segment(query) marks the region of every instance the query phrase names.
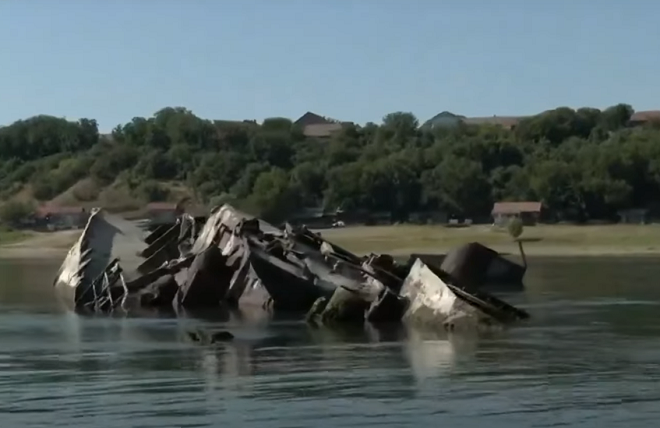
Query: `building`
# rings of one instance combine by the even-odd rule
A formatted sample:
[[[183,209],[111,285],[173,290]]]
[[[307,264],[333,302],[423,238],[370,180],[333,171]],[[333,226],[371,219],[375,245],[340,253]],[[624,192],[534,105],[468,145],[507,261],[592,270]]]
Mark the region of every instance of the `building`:
[[[464,118],[464,116],[457,115],[447,111],[443,111],[425,122],[422,126],[422,128],[448,128],[457,126],[461,123]]]
[[[326,124],[338,122],[335,120],[326,118],[317,114],[308,111],[295,121],[294,124],[300,126],[304,127],[309,125]]]
[[[660,123],[660,110],[655,110],[651,111],[642,111],[633,113],[630,118],[628,122],[629,126],[639,126],[654,122]]]
[[[512,131],[518,124],[522,120],[529,116],[497,116],[497,115],[485,117],[467,117],[455,114],[447,111],[443,111],[424,123],[423,127],[427,128],[442,127],[451,127],[459,125],[461,123],[468,125],[496,125]]]
[[[50,230],[77,229],[85,227],[90,215],[89,211],[82,207],[65,207],[49,205],[45,205],[37,208],[35,215],[36,219],[36,223]]]
[[[311,112],[307,112],[296,120],[294,124],[302,127],[304,135],[311,138],[318,138],[322,139],[331,137],[335,133],[341,130],[343,126],[342,122],[321,116]]]
[[[504,226],[513,218],[520,218],[524,225],[534,225],[539,222],[542,208],[542,202],[496,202],[491,213],[495,225]]]
[[[163,202],[155,202],[147,204],[146,208],[148,216],[152,224],[174,223],[182,212],[177,208],[177,204],[173,203]]]
[[[620,218],[620,223],[635,224],[646,224],[647,222],[648,209],[628,209],[626,210],[621,210],[617,213]]]

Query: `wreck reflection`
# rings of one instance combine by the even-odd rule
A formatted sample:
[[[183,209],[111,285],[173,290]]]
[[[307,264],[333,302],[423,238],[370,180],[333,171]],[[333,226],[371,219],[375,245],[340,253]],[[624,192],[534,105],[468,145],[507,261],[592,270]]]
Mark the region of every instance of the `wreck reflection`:
[[[474,357],[478,349],[479,336],[475,334],[457,334],[447,333],[443,334],[431,331],[410,329],[408,333],[408,339],[405,344],[404,349],[407,360],[417,381],[422,384],[427,378],[435,378],[442,375],[450,374],[460,360],[466,360]]]
[[[282,399],[309,400],[330,396],[359,396],[384,399],[405,399],[415,396],[420,382],[451,370],[457,360],[470,358],[477,349],[478,337],[452,336],[441,338],[435,333],[402,327],[378,328],[369,325],[362,329],[312,328],[300,323],[270,326],[271,334],[258,340],[241,339],[238,332],[235,342],[197,348],[197,366],[203,374],[206,392],[221,390],[234,396],[261,400]]]

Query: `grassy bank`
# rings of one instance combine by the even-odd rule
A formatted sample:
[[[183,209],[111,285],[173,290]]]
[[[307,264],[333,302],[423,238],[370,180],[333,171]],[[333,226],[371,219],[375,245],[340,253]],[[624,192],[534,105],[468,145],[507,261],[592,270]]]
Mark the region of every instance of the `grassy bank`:
[[[63,258],[69,249],[80,235],[81,231],[77,230],[66,230],[55,232],[36,232],[32,231],[16,233],[11,234],[12,241],[0,241],[0,258],[17,258],[21,259],[40,258]]]
[[[17,243],[22,241],[30,237],[30,233],[29,232],[14,230],[7,229],[0,227],[0,246]]]
[[[489,246],[500,252],[519,253],[516,245],[506,231],[495,231],[489,226],[474,226],[466,228],[449,228],[438,226],[397,225],[393,226],[361,226],[321,230],[322,235],[334,243],[360,254],[376,252],[404,255],[414,252],[443,253],[454,247],[465,243],[477,241]],[[660,225],[612,225],[600,226],[540,225],[533,227],[526,227],[522,236],[527,254],[532,255],[564,256],[599,255],[660,255]],[[52,233],[23,232],[0,230],[0,257],[45,257],[54,255],[62,257],[79,236],[80,231],[63,231]]]
[[[396,225],[392,226],[350,227],[320,231],[322,235],[333,242],[357,253],[379,252],[394,254],[407,254],[414,252],[439,253],[461,244],[475,241],[480,242],[502,252],[518,253],[517,246],[506,231],[496,231],[489,226],[480,225],[464,228],[448,228],[441,226]],[[660,255],[660,225],[609,225],[587,226],[563,225],[541,225],[532,227],[526,227],[521,238],[527,241],[524,245],[528,255],[555,255],[559,256],[582,255]]]

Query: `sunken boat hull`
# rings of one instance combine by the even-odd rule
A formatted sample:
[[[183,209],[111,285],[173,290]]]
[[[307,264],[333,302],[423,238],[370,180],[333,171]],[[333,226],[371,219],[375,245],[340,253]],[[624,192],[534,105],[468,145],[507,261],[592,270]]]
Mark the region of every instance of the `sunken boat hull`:
[[[526,267],[509,260],[494,250],[479,243],[473,242],[450,250],[438,266],[445,272],[462,284],[475,289],[490,285],[522,285],[523,278],[526,272]]]
[[[307,312],[308,320],[317,319],[323,324],[389,323],[404,321],[438,328],[463,324],[477,325],[509,322],[525,318],[526,314],[479,290],[478,284],[484,279],[467,268],[472,267],[477,273],[492,272],[493,261],[484,256],[471,264],[465,262],[448,274],[435,264],[416,259],[409,267],[398,264],[390,256],[373,254],[359,257],[324,240],[320,235],[286,225],[282,230],[239,211],[227,204],[213,210],[197,236],[194,219],[184,214],[172,225],[145,239],[136,224],[94,209],[82,234],[65,259],[54,283],[55,291],[74,310],[88,309],[97,312],[109,312],[118,307],[131,310],[142,308],[167,309],[176,313],[224,313],[228,310],[238,310],[252,320],[270,319],[271,315],[290,316]]]
[[[54,283],[55,292],[63,303],[70,309],[78,310],[87,307],[95,302],[101,296],[107,295],[112,300],[116,295],[109,294],[109,290],[120,281],[129,281],[137,276],[136,272],[141,260],[137,254],[144,249],[146,244],[140,239],[141,231],[131,222],[109,214],[101,209],[93,209],[91,214],[79,238],[69,251],[56,276]]]
[[[477,327],[487,325],[506,324],[519,320],[527,319],[529,315],[524,311],[520,310],[485,292],[465,289],[452,284],[450,276],[443,271],[434,266],[425,264],[420,258],[413,265],[401,289],[401,296],[408,300],[408,306],[404,314],[403,319],[411,324],[434,328],[440,326],[451,329],[457,326]]]
[[[319,297],[330,297],[336,287],[333,283],[315,281],[305,267],[294,264],[272,255],[254,245],[250,250],[250,256],[251,277],[258,280],[268,292],[272,300],[272,309],[290,311],[308,311]]]

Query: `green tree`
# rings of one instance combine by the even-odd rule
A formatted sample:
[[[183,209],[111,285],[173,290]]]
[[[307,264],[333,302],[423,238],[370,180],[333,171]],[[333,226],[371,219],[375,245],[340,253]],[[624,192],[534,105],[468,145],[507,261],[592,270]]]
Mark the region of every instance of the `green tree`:
[[[620,209],[650,207],[652,216],[660,211],[660,127],[653,125],[630,128],[629,121],[634,109],[623,103],[604,109],[559,107],[522,120],[513,129],[493,124],[474,125],[460,116],[445,114],[433,119],[431,125],[421,127],[412,113],[396,112],[384,116],[381,124],[369,123],[362,126],[345,123],[328,138],[306,138],[302,128],[287,118],[270,118],[259,124],[253,121],[215,121],[203,119],[184,107],[164,107],[149,117],[137,117],[115,127],[110,135],[100,135],[94,119],[72,121],[45,115],[23,119],[0,129],[0,199],[9,200],[18,192],[28,192],[46,202],[61,195],[90,201],[94,198],[130,199],[130,205],[168,198],[163,188],[188,193],[205,202],[224,198],[274,219],[283,218],[299,207],[342,207],[347,210],[389,212],[391,217],[403,222],[412,212],[442,210],[483,220],[488,217],[494,200],[540,200],[554,218],[571,220],[612,219]]]
[[[35,205],[29,202],[25,202],[16,200],[12,200],[7,202],[0,206],[0,222],[10,226],[15,226],[27,217],[35,213]]]

